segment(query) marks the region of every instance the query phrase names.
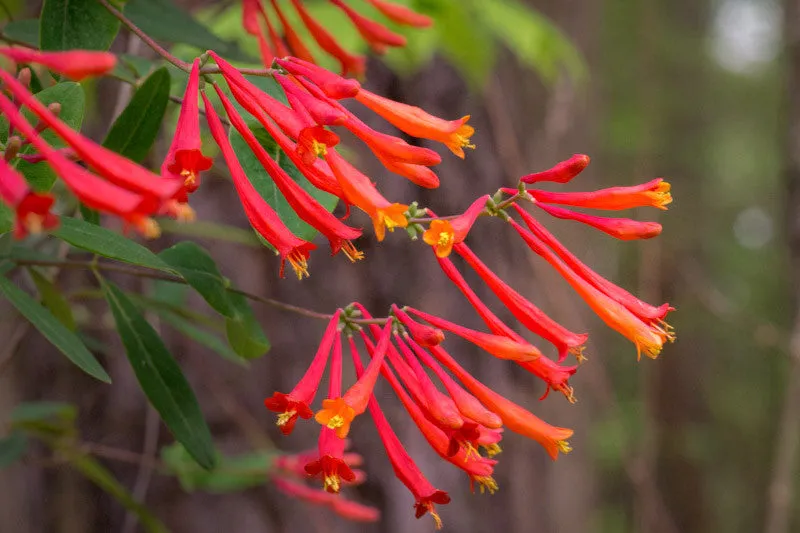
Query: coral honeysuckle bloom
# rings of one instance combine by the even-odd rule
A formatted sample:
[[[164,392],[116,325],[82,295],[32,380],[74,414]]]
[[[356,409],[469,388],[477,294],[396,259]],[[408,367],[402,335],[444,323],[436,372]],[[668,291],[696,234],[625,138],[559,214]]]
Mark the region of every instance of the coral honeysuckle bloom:
[[[437,257],[442,258],[449,256],[454,245],[463,242],[476,220],[478,216],[482,213],[489,198],[489,194],[479,198],[461,215],[455,218],[448,220],[438,219],[432,221],[429,228],[424,232],[423,237],[424,242],[432,246]]]
[[[380,510],[370,507],[322,490],[312,488],[306,485],[285,477],[277,476],[272,476],[271,480],[279,490],[291,497],[313,504],[331,508],[337,514],[349,520],[360,522],[374,522],[380,520]]]
[[[556,427],[543,421],[525,409],[495,392],[476,379],[464,369],[444,350],[439,346],[429,348],[435,358],[458,378],[470,392],[476,396],[479,400],[501,418],[505,427],[517,433],[537,441],[543,446],[552,459],[556,459],[559,452],[566,453],[572,450],[566,440],[574,433],[571,429]]]
[[[354,25],[363,38],[376,53],[382,54],[386,51],[387,47],[401,47],[406,45],[406,38],[391,31],[383,25],[360,14],[348,5],[343,0],[329,0],[345,13]]]
[[[394,314],[401,322],[415,342],[423,346],[431,346],[440,344],[445,338],[444,333],[439,329],[428,326],[415,321],[405,313],[402,309],[395,305],[392,305],[392,310]]]
[[[260,32],[260,28],[258,20],[260,0],[242,0],[242,25],[246,32],[254,36],[258,35]]]
[[[296,76],[303,76],[323,91],[326,96],[337,100],[356,96],[361,88],[360,83],[356,80],[344,78],[340,76],[301,58],[295,57],[286,57],[288,58],[277,59],[277,63],[287,71]]]
[[[354,482],[356,478],[354,473],[344,459],[344,451],[348,442],[338,437],[333,429],[322,426],[318,443],[319,454],[316,459],[307,463],[304,469],[309,476],[316,476],[321,475],[323,479],[323,487],[327,492],[338,493],[343,482]],[[329,386],[328,399],[338,398],[341,394],[342,370],[342,354],[341,337],[337,334],[334,344],[329,375]]]
[[[290,55],[313,63],[314,58],[310,51],[294,29],[292,25],[287,19],[277,0],[271,0],[272,7],[279,19],[283,29],[286,42],[291,51]]]
[[[621,210],[638,207],[655,207],[663,210],[667,210],[667,205],[673,201],[670,192],[671,185],[660,177],[638,186],[614,187],[591,192],[556,192],[533,190],[527,191],[539,202],[568,205],[587,208],[610,210]]]
[[[369,127],[359,119],[351,114],[344,125],[351,132],[360,139],[374,152],[381,158],[399,162],[427,166],[438,165],[441,161],[441,156],[434,151],[420,146],[414,146],[399,138],[391,135],[381,133]]]
[[[614,218],[593,216],[542,203],[534,204],[556,218],[578,221],[595,228],[621,240],[630,240],[649,239],[660,235],[662,231],[661,224],[654,222],[643,222],[625,218]]]
[[[213,162],[211,158],[204,156],[201,151],[201,141],[198,100],[199,86],[199,59],[195,59],[193,63],[184,95],[174,136],[166,157],[161,168],[162,176],[176,179],[182,182],[188,194],[196,191],[199,185],[199,173],[210,168]]]
[[[0,79],[17,100],[25,106],[75,151],[79,158],[104,178],[115,185],[153,199],[159,206],[178,196],[183,188],[182,184],[162,179],[145,168],[83,136],[58,119],[45,105],[40,102],[18,81],[10,74],[0,68]]]
[[[281,264],[280,275],[283,276],[285,260],[288,260],[299,280],[308,275],[307,261],[311,250],[316,249],[315,245],[298,238],[287,228],[278,215],[257,191],[247,177],[231,146],[224,128],[213,106],[203,93],[203,97],[208,125],[214,139],[219,146],[230,172],[233,182],[250,223],[259,234],[277,250],[281,258]]]
[[[346,437],[354,418],[366,411],[368,403],[380,372],[380,368],[385,357],[391,338],[390,334],[392,325],[389,321],[384,329],[377,347],[375,355],[366,370],[352,386],[340,397],[323,400],[323,409],[316,413],[315,418],[317,422],[335,431],[337,436],[342,439]]]
[[[368,178],[345,160],[336,151],[330,151],[326,154],[325,159],[336,177],[339,184],[347,201],[363,210],[372,219],[376,237],[380,241],[384,240],[386,228],[391,232],[397,227],[406,228],[408,223],[405,213],[408,209],[408,205],[390,202],[381,195]]]
[[[333,500],[333,508],[336,513],[344,518],[358,522],[377,522],[380,518],[380,509],[342,498],[337,498]]]
[[[579,357],[588,336],[589,335],[573,333],[553,320],[531,302],[515,291],[503,281],[483,263],[478,258],[464,243],[453,246],[457,253],[463,257],[518,320],[529,330],[552,343],[559,350],[559,361],[563,360],[569,351]]]
[[[443,143],[456,155],[463,159],[465,155],[463,148],[476,148],[470,142],[470,138],[474,133],[474,128],[466,124],[471,116],[467,115],[457,120],[448,121],[434,116],[417,107],[394,101],[370,92],[362,88],[354,98],[382,117],[400,130],[415,137],[430,139]]]
[[[363,56],[353,55],[347,52],[325,28],[310,15],[303,4],[302,0],[292,0],[292,4],[308,30],[321,49],[339,61],[342,68],[342,75],[345,76],[352,74],[359,78],[363,77],[366,69],[365,59]]]
[[[78,199],[90,208],[118,216],[124,220],[127,226],[132,226],[145,236],[151,238],[159,237],[160,232],[159,227],[150,216],[158,209],[159,205],[152,197],[145,197],[105,181],[69,159],[60,151],[47,144],[32,125],[30,125],[14,104],[0,93],[0,112],[16,130],[26,137]]]
[[[531,215],[523,209],[515,205],[515,209],[531,232],[551,249],[575,272],[608,296],[623,305],[630,311],[646,323],[665,324],[666,315],[674,309],[667,303],[657,307],[651,305],[643,301],[599,275],[583,263],[562,244],[542,225]]]
[[[668,328],[646,323],[620,303],[608,296],[570,268],[538,238],[517,223],[512,218],[508,221],[534,252],[541,256],[556,269],[602,320],[610,327],[626,337],[634,343],[637,349],[637,359],[641,357],[642,350],[648,357],[656,358],[660,353],[664,343],[668,341],[673,341],[675,337]]]
[[[507,337],[475,331],[437,317],[428,314],[413,308],[407,308],[411,313],[425,320],[434,326],[451,332],[478,346],[495,357],[513,361],[530,361],[543,356],[536,347],[527,343],[518,342]]]
[[[561,162],[549,169],[544,171],[530,174],[522,177],[520,181],[529,184],[541,182],[548,182],[567,183],[582,172],[589,164],[590,160],[589,156],[582,154],[575,154],[570,158]]]
[[[409,345],[422,362],[432,370],[440,380],[462,414],[472,420],[488,428],[497,429],[502,426],[502,421],[499,416],[489,410],[476,398],[471,394],[465,390],[443,370],[439,364],[420,346],[412,340],[407,340]]]
[[[50,194],[38,194],[32,190],[23,176],[0,156],[0,199],[15,211],[14,238],[21,239],[31,233],[35,234],[58,225],[58,217],[49,212],[55,200]]]
[[[443,271],[465,296],[476,311],[492,332],[497,335],[502,335],[518,342],[526,342],[523,338],[504,323],[483,303],[469,286],[466,281],[449,258],[437,259]],[[577,366],[561,366],[546,357],[541,357],[532,361],[516,363],[546,382],[547,388],[542,398],[546,397],[551,388],[560,391],[572,402],[573,396],[573,390],[568,383],[569,377],[575,373]],[[491,427],[491,425],[483,421],[484,425]]]
[[[380,408],[376,399],[371,395],[368,406],[369,410],[394,472],[397,477],[409,490],[415,498],[416,519],[429,512],[436,523],[437,530],[441,528],[442,522],[435,509],[435,504],[445,505],[451,501],[447,492],[436,489],[424,476],[405,449]],[[357,376],[361,376],[365,372],[352,337],[350,341],[351,353]]]
[[[482,492],[487,489],[493,494],[497,489],[497,483],[492,477],[496,461],[482,457],[474,451],[474,448],[461,447],[447,432],[436,425],[427,412],[427,406],[420,402],[413,391],[409,394],[405,391],[392,370],[384,363],[382,370],[382,374],[389,383],[408,413],[433,450],[442,458],[462,470],[469,476],[471,489],[475,483],[479,484]],[[369,350],[369,340],[362,334]],[[403,384],[409,385],[408,379],[402,379]],[[480,434],[476,433],[476,446]]]
[[[309,113],[315,124],[322,125],[340,125],[344,123],[347,117],[341,110],[328,103],[324,100],[316,98],[311,94],[303,89],[296,83],[290,80],[285,76],[276,73],[273,77],[277,80],[290,100],[296,99],[297,103]]]
[[[112,71],[118,60],[114,54],[106,52],[86,50],[75,50],[46,52],[25,48],[9,48],[1,47],[0,53],[17,63],[35,63],[46,67],[75,81],[79,81],[87,77],[102,75]]]
[[[379,153],[375,153],[376,156],[386,169],[407,179],[418,186],[431,189],[439,187],[440,181],[436,173],[426,166],[422,165],[406,163],[388,158],[383,156]]]
[[[385,16],[397,24],[412,26],[422,28],[431,26],[434,22],[430,17],[420,14],[405,6],[393,3],[383,0],[366,0],[377,9]]]
[[[326,156],[328,149],[337,145],[339,141],[339,136],[321,126],[311,126],[313,127],[304,128],[301,132],[296,145],[296,152],[305,166],[309,166],[313,165],[316,159],[321,156]]]
[[[264,401],[266,408],[278,414],[277,424],[284,435],[291,434],[298,417],[309,419],[314,415],[310,407],[315,397],[330,354],[334,339],[338,334],[337,330],[341,311],[337,310],[334,314],[326,329],[319,347],[311,364],[304,375],[291,392],[287,394],[277,392]]]
[[[322,233],[329,241],[333,253],[343,250],[352,262],[364,256],[357,252],[350,241],[360,236],[362,231],[345,225],[319,203],[316,199],[289,176],[270,156],[254,135],[237,111],[219,87],[214,86],[234,128],[238,131],[259,161],[268,173],[293,210],[297,213],[299,217]]]

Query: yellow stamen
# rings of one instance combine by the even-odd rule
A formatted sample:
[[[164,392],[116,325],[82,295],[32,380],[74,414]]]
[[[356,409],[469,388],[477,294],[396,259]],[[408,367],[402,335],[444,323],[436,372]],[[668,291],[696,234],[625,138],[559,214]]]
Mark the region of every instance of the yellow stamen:
[[[364,252],[357,250],[351,241],[345,241],[342,246],[341,249],[348,259],[353,263],[359,260],[362,260],[365,256]]]
[[[454,241],[455,235],[451,232],[444,231],[439,233],[437,243],[437,245],[443,247],[449,244]]]
[[[291,252],[286,258],[289,262],[294,271],[297,276],[298,280],[302,280],[304,276],[305,277],[309,277],[308,267],[306,258],[302,254],[295,252]]]
[[[486,445],[481,445],[484,450],[490,458],[502,453],[502,449],[499,444],[494,443]]]
[[[435,522],[435,526],[436,530],[441,530],[443,526],[443,522],[438,514],[434,509],[433,504],[427,502],[426,506],[430,515],[431,515]]]
[[[558,440],[557,442],[556,440],[556,445],[561,453],[567,454],[571,452],[572,448],[567,440]]]
[[[588,359],[584,354],[585,346],[582,345],[578,347],[572,348],[568,351],[574,355],[579,365],[587,361]]]
[[[285,412],[278,415],[276,425],[280,427],[286,425],[296,414],[296,410],[291,410]]]
[[[464,462],[467,462],[472,455],[476,458],[480,458],[480,452],[469,442],[465,441],[461,443],[461,444],[465,451],[465,455]]]
[[[330,429],[335,429],[343,426],[345,422],[344,417],[340,415],[335,415],[330,418],[326,425]]]
[[[339,476],[335,474],[324,477],[323,487],[326,491],[330,492],[339,493],[341,485]]]
[[[327,155],[327,144],[321,143],[314,139],[312,139],[312,149],[314,153],[318,156],[323,156]]]
[[[29,213],[24,217],[23,225],[30,234],[38,234],[42,232],[44,225],[44,217],[36,213]]]
[[[561,391],[569,402],[569,403],[573,404],[577,403],[577,399],[574,394],[574,390],[571,386],[564,384],[563,384],[552,387],[556,390]]]
[[[161,229],[157,222],[153,219],[149,217],[146,217],[137,222],[137,226],[140,231],[145,238],[150,239],[154,239],[160,237],[161,233]]]
[[[479,484],[481,494],[484,494],[487,490],[492,496],[499,488],[495,480],[490,476],[479,476],[474,478],[474,481]]]
[[[184,186],[188,188],[192,188],[195,186],[197,179],[197,174],[195,171],[187,169],[183,169],[180,174],[184,179]]]

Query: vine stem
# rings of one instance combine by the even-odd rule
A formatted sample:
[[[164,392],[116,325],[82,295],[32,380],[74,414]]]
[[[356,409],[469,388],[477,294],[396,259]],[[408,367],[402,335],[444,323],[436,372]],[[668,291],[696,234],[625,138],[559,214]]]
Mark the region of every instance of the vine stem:
[[[115,272],[142,278],[164,281],[186,285],[187,281],[175,275],[151,270],[146,267],[130,267],[92,260],[56,260],[34,259],[13,259],[17,265],[26,266],[53,266],[65,268],[85,268],[95,271]],[[311,318],[323,320],[330,320],[334,315],[320,312],[298,306],[231,287],[227,287],[228,291],[241,295],[251,300],[271,306],[275,308]],[[388,318],[368,319],[348,319],[347,322],[360,325],[375,324],[385,324]]]
[[[159,44],[107,0],[97,0],[99,3],[132,32],[140,38],[143,42],[164,59],[185,72],[190,72],[191,68],[191,64],[184,61],[173,55]],[[271,76],[277,71],[274,69],[259,69],[241,68],[237,71],[245,75],[264,76]],[[201,74],[217,74],[221,73],[221,69],[217,66],[205,66],[200,71]]]

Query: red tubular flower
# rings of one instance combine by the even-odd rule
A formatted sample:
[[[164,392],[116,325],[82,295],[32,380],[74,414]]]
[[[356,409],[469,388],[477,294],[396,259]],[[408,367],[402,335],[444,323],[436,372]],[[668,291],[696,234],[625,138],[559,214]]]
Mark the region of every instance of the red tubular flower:
[[[382,0],[366,0],[377,9],[385,16],[394,22],[400,24],[422,28],[431,26],[434,22],[430,17],[420,14],[404,6],[392,3]]]
[[[351,74],[359,78],[363,76],[365,72],[365,58],[362,56],[358,56],[350,54],[345,50],[341,46],[329,32],[318,22],[310,15],[303,4],[302,0],[292,0],[292,4],[310,33],[317,43],[324,51],[338,60],[341,64],[343,76]]]
[[[375,153],[376,156],[387,170],[406,178],[413,183],[419,186],[427,188],[437,188],[440,183],[438,176],[431,169],[424,165],[412,164],[402,162],[386,158],[379,153]]]
[[[591,192],[556,192],[533,190],[528,191],[536,200],[542,202],[608,210],[622,210],[631,208],[648,206],[666,210],[668,204],[672,202],[669,183],[659,177],[646,183],[637,186],[621,187],[614,187]]]
[[[441,158],[435,151],[425,148],[411,145],[400,138],[378,132],[368,126],[351,114],[344,126],[366,144],[379,158],[401,163],[406,163],[427,166],[439,165]]]
[[[308,419],[314,416],[310,406],[316,394],[330,354],[332,345],[336,336],[341,311],[337,309],[328,325],[318,350],[311,364],[305,374],[291,392],[287,394],[277,392],[264,401],[266,408],[279,414],[277,424],[284,435],[288,435],[292,432],[298,416]]]
[[[309,80],[318,87],[329,97],[337,100],[356,96],[361,87],[358,81],[344,78],[301,58],[295,57],[286,57],[288,58],[278,59],[277,63],[287,71],[296,76],[303,76]]]
[[[42,65],[75,81],[79,81],[87,77],[106,74],[114,68],[117,60],[115,55],[107,52],[84,50],[77,50],[46,52],[25,48],[9,48],[1,47],[0,53],[17,63],[33,63]]]
[[[325,159],[336,177],[346,199],[350,203],[358,207],[370,216],[373,222],[376,238],[380,241],[384,240],[386,228],[391,232],[397,227],[406,228],[408,223],[405,213],[409,205],[389,202],[380,194],[369,179],[345,160],[336,151],[330,151],[326,154]]]
[[[381,24],[366,17],[360,14],[341,0],[329,0],[345,13],[354,25],[363,38],[376,53],[383,54],[388,46],[395,47],[404,47],[407,41],[404,37],[393,32]]]
[[[397,306],[393,304],[392,309],[394,314],[400,321],[414,340],[414,341],[423,346],[431,346],[440,344],[445,338],[444,334],[441,330],[427,326],[413,320],[401,309]]]
[[[60,151],[53,148],[45,142],[34,127],[30,125],[17,108],[8,98],[0,94],[0,111],[14,128],[27,138],[80,201],[91,208],[116,215],[123,219],[127,225],[131,225],[147,237],[156,237],[160,234],[158,225],[149,217],[158,207],[158,203],[150,197],[144,197],[107,182],[92,174],[84,168],[65,157]]]
[[[569,351],[579,357],[588,335],[584,334],[576,334],[568,330],[556,322],[505,283],[484,264],[477,257],[464,243],[455,245],[455,249],[480,276],[496,295],[523,325],[531,331],[552,343],[559,350],[559,361],[563,360]]]
[[[279,57],[284,57],[290,55],[289,51],[281,38],[276,31],[268,15],[263,6],[263,2],[259,1],[259,7],[260,13],[267,27],[268,33],[276,54]],[[269,64],[265,64],[265,67],[270,68],[273,58],[271,58]]]
[[[287,495],[300,499],[307,502],[319,505],[332,505],[337,498],[336,496],[325,491],[311,488],[303,484],[278,476],[274,476],[272,480],[276,487]]]
[[[395,474],[398,478],[409,490],[415,498],[416,517],[419,518],[429,512],[435,521],[437,529],[441,529],[442,523],[435,509],[435,504],[443,505],[449,503],[451,497],[444,491],[438,490],[428,481],[405,449],[380,408],[374,396],[370,395],[368,407],[377,430]],[[354,343],[351,338],[350,342],[352,358],[358,377],[365,373]]]
[[[14,238],[21,239],[32,233],[39,233],[43,230],[58,226],[58,218],[50,210],[55,200],[50,194],[40,194],[33,191],[29,186],[25,178],[0,156],[0,199],[15,211]]]
[[[629,240],[648,239],[658,236],[663,230],[661,224],[654,222],[642,222],[625,218],[613,218],[593,216],[538,202],[537,206],[553,216],[562,219],[573,220],[584,223],[621,240]]]
[[[364,373],[359,375],[357,382],[348,389],[342,397],[323,400],[323,409],[317,412],[315,418],[317,422],[335,431],[337,436],[342,439],[347,436],[352,422],[355,417],[365,412],[380,371],[380,367],[385,357],[388,346],[390,342],[391,322],[388,322],[384,329],[377,347],[375,356]]]
[[[339,515],[350,520],[358,522],[377,522],[380,518],[380,511],[376,508],[368,506],[349,500],[342,498],[337,498],[333,500],[333,510]]]
[[[344,460],[344,452],[346,445],[346,441],[338,437],[333,429],[322,426],[318,443],[319,453],[317,459],[306,464],[305,471],[310,476],[322,476],[324,490],[333,493],[338,493],[343,480],[347,482],[355,482],[356,476]],[[342,353],[341,338],[337,334],[334,345],[329,376],[329,386],[328,399],[334,399],[340,397],[341,393],[342,367]]]
[[[427,321],[436,327],[449,331],[473,343],[497,358],[515,361],[530,361],[543,356],[536,347],[527,343],[518,342],[503,336],[484,333],[469,329],[437,317],[428,314],[413,308],[407,308],[411,313]]]
[[[321,126],[311,126],[303,129],[300,134],[295,149],[302,162],[306,166],[312,166],[319,156],[326,156],[328,149],[338,144],[339,138],[337,135]]]
[[[328,211],[286,173],[270,156],[256,138],[245,122],[219,87],[214,86],[233,126],[240,134],[274,181],[276,185],[289,204],[299,217],[322,233],[330,242],[332,254],[344,249],[347,256],[353,261],[360,258],[350,241],[360,236],[361,232],[342,223],[333,214]]]
[[[438,361],[454,374],[480,401],[500,417],[507,428],[515,432],[539,442],[545,449],[552,459],[557,459],[559,451],[567,454],[571,449],[566,440],[573,434],[573,430],[553,426],[543,421],[525,409],[495,392],[477,380],[464,369],[444,350],[440,346],[430,348],[430,351]]]
[[[489,410],[476,398],[471,394],[465,390],[453,380],[429,354],[412,340],[408,340],[409,344],[421,361],[435,373],[444,386],[462,414],[481,425],[491,429],[499,429],[502,425],[502,421],[499,416]]]
[[[575,154],[570,158],[545,171],[531,174],[521,177],[520,181],[530,184],[541,182],[549,182],[566,183],[570,181],[579,174],[589,165],[590,161],[589,156],[582,154]]]
[[[261,31],[258,19],[260,9],[260,0],[242,0],[242,25],[246,32],[254,36],[258,35]]]
[[[438,219],[431,222],[429,229],[424,232],[423,237],[424,242],[432,246],[437,257],[442,258],[449,256],[454,245],[463,242],[477,218],[482,213],[489,198],[489,194],[477,199],[462,215],[450,220],[446,220]]]
[[[161,168],[162,176],[179,180],[184,186],[188,193],[195,192],[199,185],[199,173],[209,169],[213,163],[212,159],[203,155],[201,151],[201,143],[198,101],[199,85],[199,59],[194,59],[187,86],[184,94],[177,125],[171,145]]]
[[[469,115],[465,116],[458,120],[449,121],[433,116],[418,107],[405,104],[388,99],[365,90],[361,89],[354,98],[402,131],[412,136],[429,139],[443,143],[456,155],[461,158],[465,157],[463,148],[476,148],[468,141],[474,133],[474,128],[466,124],[470,117]]]
[[[526,230],[513,220],[509,218],[509,222],[534,252],[546,259],[570,284],[573,288],[607,325],[632,341],[637,349],[637,359],[639,359],[643,350],[648,357],[657,358],[665,342],[674,340],[674,334],[667,328],[645,323],[623,305],[608,296],[571,269],[537,238],[530,232]]]
[[[521,208],[515,205],[516,210],[532,233],[558,255],[572,270],[608,296],[624,306],[647,324],[661,324],[669,329],[665,322],[666,315],[674,309],[667,303],[657,307],[651,305],[643,301],[599,275],[583,263],[554,237],[551,233],[532,216]]]
[[[316,98],[303,89],[285,76],[276,73],[274,77],[279,83],[288,97],[296,98],[298,102],[310,115],[316,124],[321,125],[340,125],[344,123],[347,117],[342,111],[323,100]]]
[[[316,249],[315,245],[298,238],[288,229],[277,214],[256,190],[248,179],[231,146],[223,126],[213,106],[203,92],[203,97],[208,125],[213,137],[220,148],[249,221],[259,234],[277,250],[281,258],[281,264],[280,275],[283,276],[285,260],[288,260],[299,280],[308,275],[307,261],[311,250]]]
[[[398,379],[385,362],[380,371],[395,392],[414,422],[433,450],[445,460],[464,471],[470,478],[471,488],[476,482],[481,486],[481,492],[488,489],[493,494],[497,489],[497,485],[492,476],[496,461],[487,459],[474,452],[474,448],[461,447],[457,441],[452,438],[453,433],[442,429],[435,424],[428,411],[429,406],[419,397],[420,392],[415,392],[416,388],[410,387],[411,394],[406,393]],[[414,380],[410,370],[402,360],[396,358],[391,360],[406,387]],[[371,343],[367,335],[362,332],[363,339],[371,356]],[[351,339],[351,350],[355,348]],[[478,433],[475,438],[477,443]]]
[[[443,271],[467,298],[489,328],[495,335],[502,335],[518,342],[526,342],[523,337],[516,333],[496,316],[478,297],[458,271],[450,259],[437,259]],[[542,398],[546,397],[551,388],[560,391],[572,402],[574,401],[573,390],[568,383],[569,377],[575,373],[577,366],[561,366],[546,357],[541,357],[531,361],[517,363],[524,368],[546,382],[547,388]]]
[[[57,118],[45,105],[40,102],[21,84],[10,74],[0,69],[0,79],[17,100],[27,107],[45,124],[72,148],[82,161],[97,171],[100,175],[113,184],[152,199],[160,206],[179,195],[183,186],[170,180],[163,180],[143,167],[79,134]]]
[[[276,0],[271,0],[272,8],[276,13],[282,25],[287,44],[292,53],[289,55],[314,63],[313,56],[296,32],[291,24],[286,18],[279,4]]]

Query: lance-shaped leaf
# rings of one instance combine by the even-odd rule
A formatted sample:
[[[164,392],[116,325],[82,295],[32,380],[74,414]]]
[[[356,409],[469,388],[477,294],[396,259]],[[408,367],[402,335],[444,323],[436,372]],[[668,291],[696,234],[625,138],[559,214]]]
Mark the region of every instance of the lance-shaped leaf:
[[[65,355],[68,359],[85,372],[93,377],[109,384],[112,380],[97,360],[89,351],[75,333],[66,328],[53,314],[5,277],[0,277],[0,291],[25,318],[49,341]]]
[[[195,395],[177,363],[169,352],[158,334],[124,293],[117,287],[106,280],[102,280],[102,287],[114,318],[129,360],[143,391],[175,437],[202,467],[209,469],[214,467],[216,458],[211,435]]]
[[[44,305],[65,327],[72,331],[76,331],[76,325],[72,310],[69,304],[60,290],[56,285],[34,268],[29,268],[29,272],[35,284]]]
[[[270,344],[254,315],[253,311],[244,296],[236,293],[230,293],[229,298],[237,310],[239,316],[234,319],[226,318],[226,330],[229,343],[236,353],[246,359],[253,359],[263,356],[270,348]]]
[[[68,217],[61,217],[61,224],[51,234],[74,246],[97,254],[102,256],[140,266],[172,273],[173,272],[167,264],[151,251],[135,242],[117,233],[82,220]]]
[[[237,318],[238,314],[230,301],[228,289],[229,283],[221,274],[215,262],[205,249],[191,241],[184,241],[160,253],[159,257],[178,272],[206,301],[215,310],[226,317]]]
[[[41,13],[40,24],[40,47],[44,50],[67,50],[71,49],[108,50],[119,30],[120,22],[101,4],[95,0],[45,0]],[[119,4],[112,0],[112,4]]]
[[[136,91],[128,104],[113,124],[103,143],[104,146],[136,162],[142,162],[154,144],[167,108],[169,99],[171,80],[168,70],[162,67],[149,76]]]

